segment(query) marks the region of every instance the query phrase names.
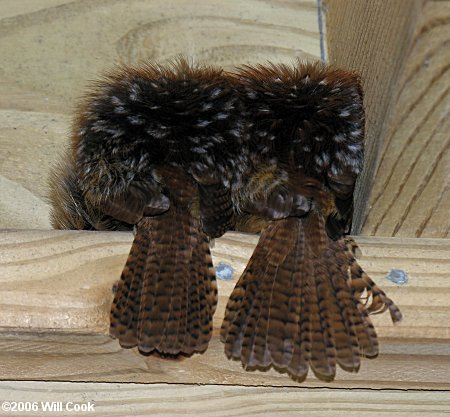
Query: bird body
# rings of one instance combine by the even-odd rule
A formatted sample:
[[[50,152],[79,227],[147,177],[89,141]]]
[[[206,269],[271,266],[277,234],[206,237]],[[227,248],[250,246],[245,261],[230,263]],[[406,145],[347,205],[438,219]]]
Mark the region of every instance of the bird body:
[[[227,357],[241,360],[245,367],[266,367],[272,365],[277,369],[286,370],[295,378],[304,380],[310,367],[318,378],[329,381],[335,377],[337,363],[348,372],[359,370],[361,356],[375,357],[378,353],[378,340],[368,314],[389,308],[393,321],[401,319],[399,310],[360,268],[354,257],[353,248],[345,237],[350,228],[353,205],[353,192],[357,176],[362,171],[364,119],[361,88],[357,76],[349,72],[329,68],[321,64],[300,64],[294,67],[279,65],[244,67],[235,76],[236,89],[243,105],[249,136],[249,170],[240,186],[236,188],[233,197],[238,212],[237,227],[244,231],[254,231],[262,227],[260,239],[247,266],[230,297],[221,331]]]
[[[110,333],[125,348],[137,347],[142,353],[188,354],[205,351],[212,334],[212,318],[217,304],[217,290],[208,241],[230,230],[262,232],[250,261],[230,297],[221,330],[226,356],[240,360],[246,367],[273,367],[287,371],[295,378],[304,379],[310,367],[321,380],[333,380],[337,364],[347,371],[358,371],[361,356],[374,357],[378,352],[378,340],[369,315],[389,309],[393,322],[402,319],[398,308],[356,263],[354,243],[346,237],[351,225],[354,186],[363,166],[364,113],[359,79],[355,74],[318,64],[278,65],[243,67],[234,74],[227,74],[218,69],[191,65],[182,59],[166,67],[149,65],[118,68],[93,85],[78,109],[69,150],[51,177],[52,224],[57,228],[100,230],[135,230],[135,237],[112,302]]]
[[[64,161],[56,169],[52,179],[53,226],[60,228],[123,230],[136,228],[136,235],[112,304],[110,333],[125,347],[137,347],[144,353],[155,351],[165,354],[191,353],[205,350],[212,332],[212,317],[218,299],[208,239],[219,236],[233,225],[233,209],[230,195],[233,179],[240,170],[240,130],[239,103],[219,69],[191,65],[181,59],[168,66],[123,67],[115,70],[93,85],[80,106],[73,130],[71,147]]]

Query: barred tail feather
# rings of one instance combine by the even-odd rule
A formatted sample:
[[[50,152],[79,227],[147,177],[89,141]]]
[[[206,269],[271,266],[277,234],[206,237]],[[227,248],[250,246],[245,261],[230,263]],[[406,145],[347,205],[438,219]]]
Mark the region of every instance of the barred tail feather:
[[[189,354],[205,350],[212,335],[212,319],[217,301],[217,292],[207,237],[201,229],[200,221],[194,218],[184,210],[171,209],[167,213],[153,217],[146,217],[137,224],[137,232],[112,305],[110,334],[118,339],[122,347],[138,347],[141,352],[148,353],[155,351],[165,354]]]
[[[221,339],[225,345],[225,353],[229,358],[238,359],[247,367],[266,367],[272,365],[280,369],[285,369],[295,378],[304,380],[310,367],[318,378],[327,381],[334,380],[337,364],[347,371],[355,372],[359,369],[361,356],[373,357],[378,354],[377,335],[369,317],[372,307],[379,310],[381,300],[386,303],[387,298],[365,274],[356,274],[353,255],[347,249],[344,240],[334,241],[327,236],[323,216],[315,211],[302,218],[289,218],[271,222],[263,232],[246,269],[237,284],[229,299],[221,332]],[[360,292],[369,286],[375,301],[367,307],[360,296]],[[397,309],[386,304],[387,308]]]
[[[145,227],[140,227],[133,242],[128,258],[117,287],[110,314],[110,334],[119,339],[121,346],[127,348],[131,348],[137,345],[137,333],[142,284],[144,280],[145,273],[151,273],[147,268],[147,259],[151,242],[150,229]]]
[[[202,219],[203,230],[212,238],[217,238],[223,235],[226,231],[231,230],[234,226],[234,209],[232,203],[230,188],[225,187],[221,184],[212,184],[210,185],[199,185],[200,207],[200,211]]]

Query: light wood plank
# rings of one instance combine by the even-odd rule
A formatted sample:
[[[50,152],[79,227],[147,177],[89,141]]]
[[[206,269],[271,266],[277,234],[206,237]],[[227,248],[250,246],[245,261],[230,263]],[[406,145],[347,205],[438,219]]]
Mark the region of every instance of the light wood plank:
[[[59,156],[64,152],[64,147],[61,139],[69,136],[70,117],[52,113],[5,110],[0,110],[0,146],[2,150],[0,154],[0,174],[27,190],[44,203],[48,193],[47,176],[51,166],[57,162]],[[16,197],[18,206],[21,202],[20,197],[22,192],[18,190]],[[5,227],[9,224],[1,220]],[[24,225],[28,219],[23,219]]]
[[[109,308],[112,297],[112,285],[119,278],[132,241],[132,234],[120,232],[42,231],[21,231],[5,230],[0,235],[0,326],[21,328],[64,329],[84,331],[107,332]],[[402,323],[393,327],[387,314],[374,316],[373,320],[381,337],[396,337],[450,338],[450,323],[446,318],[450,316],[450,241],[445,239],[365,238],[361,237],[356,239],[364,254],[360,263],[374,280],[386,289],[402,310],[405,316]],[[234,281],[219,281],[219,304],[215,317],[215,326],[220,327],[226,302],[237,278],[244,269],[257,241],[257,236],[229,233],[216,241],[212,256],[216,265],[220,262],[227,262],[235,269]],[[406,285],[397,286],[384,278],[391,268],[405,269],[410,279]]]
[[[223,351],[223,345],[215,333],[206,352],[202,354],[196,354],[189,358],[166,359],[153,355],[146,357],[138,353],[136,349],[122,349],[116,341],[107,336],[98,334],[79,334],[64,332],[23,332],[1,331],[0,336],[0,380],[21,380],[115,382],[206,384],[239,385],[246,386],[290,386],[339,388],[398,389],[450,390],[450,349],[448,340],[395,339],[381,339],[381,351],[379,357],[373,360],[363,359],[359,373],[354,374],[345,372],[338,368],[335,381],[327,383],[316,379],[312,373],[301,383],[292,379],[286,373],[279,373],[272,369],[257,371],[246,371],[239,362],[227,360]]]
[[[122,350],[116,341],[107,337],[112,285],[119,277],[132,241],[132,233],[114,232],[47,231],[8,231],[0,233],[0,376],[6,379],[39,379],[92,381],[213,383],[255,385],[298,385],[295,381],[272,370],[265,372],[246,372],[239,363],[225,359],[218,334],[228,296],[256,244],[257,236],[229,233],[216,241],[213,253],[214,263],[227,262],[236,270],[233,281],[219,281],[219,303],[214,321],[214,336],[207,353],[183,360],[169,361],[156,357],[145,358],[134,350]],[[350,387],[450,389],[450,322],[450,241],[442,239],[357,238],[363,253],[360,263],[378,283],[387,290],[403,311],[404,321],[394,327],[386,314],[373,317],[381,342],[381,354],[377,360],[364,360],[359,374],[338,373],[337,382],[325,386]],[[398,286],[383,278],[391,267],[406,269],[410,279],[406,285]],[[324,386],[312,377],[306,381],[306,386]]]
[[[326,0],[327,20],[327,42],[330,62],[336,65],[353,68],[359,71],[362,77],[365,94],[366,120],[366,165],[356,195],[356,210],[353,229],[366,235],[445,238],[449,235],[450,217],[448,190],[450,183],[450,121],[450,81],[448,45],[450,38],[450,3],[442,1],[403,0],[362,2],[357,0]]]
[[[353,225],[354,233],[360,233],[365,213],[368,209],[368,202],[373,181],[373,175],[378,163],[378,156],[383,140],[382,134],[384,120],[389,111],[390,100],[395,89],[395,83],[410,42],[410,34],[413,29],[421,0],[395,0],[387,2],[383,0],[374,0],[366,3],[356,0],[324,0],[326,15],[328,57],[331,64],[341,67],[354,69],[361,75],[364,93],[364,103],[366,111],[366,144],[365,167],[356,190],[356,207]]]
[[[156,384],[149,386],[138,384],[111,384],[36,382],[0,382],[0,398],[9,401],[20,401],[37,402],[39,412],[27,413],[10,413],[15,416],[47,416],[53,414],[43,412],[41,402],[61,402],[62,408],[73,406],[67,402],[82,404],[93,404],[95,412],[83,412],[77,413],[63,412],[56,415],[65,415],[90,416],[94,415],[111,416],[157,416],[162,417],[185,416],[238,417],[277,416],[331,416],[361,416],[418,416],[423,415],[434,417],[447,415],[450,408],[450,394],[446,392],[432,392],[414,391],[402,392],[390,390],[381,392],[365,390],[341,390],[262,387],[226,387],[218,385],[201,386]]]
[[[446,415],[450,405],[449,393],[412,391],[404,392],[393,391],[375,392],[364,390],[342,390],[283,388],[228,387],[214,385],[204,386],[155,384],[151,386],[136,384],[83,384],[44,382],[2,382],[0,386],[0,396],[9,401],[20,401],[37,402],[39,412],[33,412],[32,416],[48,416],[49,413],[42,412],[41,402],[51,401],[60,402],[63,409],[73,407],[68,402],[80,404],[93,404],[94,412],[84,412],[76,413],[64,412],[57,415],[91,416],[96,415],[121,416],[126,415],[141,416],[162,416],[192,415],[218,417],[232,416],[253,417],[264,415],[276,417],[295,416],[357,416],[362,414],[366,416],[417,416],[425,414],[434,417]],[[16,412],[10,415],[25,416],[30,414]]]
[[[244,63],[269,60],[290,62],[297,57],[317,60],[320,56],[320,45],[316,1],[306,0],[297,2],[274,0],[223,1],[217,0],[202,0],[191,2],[180,0],[162,0],[150,1],[130,0],[126,2],[119,0],[74,1],[54,0],[29,0],[25,3],[7,1],[4,8],[0,7],[0,50],[2,54],[2,82],[17,87],[17,94],[31,92],[42,93],[51,99],[59,99],[60,112],[71,112],[73,105],[88,80],[96,78],[100,72],[118,62],[131,64],[143,60],[163,62],[180,54],[186,55],[195,59],[229,67]],[[40,103],[33,98],[33,110],[47,110],[45,102]],[[18,99],[3,105],[20,107],[27,104]]]
[[[61,5],[61,4],[68,3],[70,0],[24,0],[19,1],[13,0],[0,0],[0,19],[12,18],[12,17],[24,14],[30,14],[38,11],[44,9]]]
[[[394,98],[393,111],[389,118],[389,126],[385,135],[383,147],[371,197],[370,207],[362,233],[383,236],[446,237],[450,229],[450,213],[448,191],[450,184],[450,86],[450,55],[447,50],[450,39],[450,2],[432,2],[425,4],[412,41],[412,45],[397,83],[396,94]],[[442,204],[446,204],[447,210],[441,210]]]
[[[49,206],[42,200],[24,187],[0,175],[0,211],[2,218],[2,223],[14,228],[39,228],[46,229],[50,228],[49,213]]]

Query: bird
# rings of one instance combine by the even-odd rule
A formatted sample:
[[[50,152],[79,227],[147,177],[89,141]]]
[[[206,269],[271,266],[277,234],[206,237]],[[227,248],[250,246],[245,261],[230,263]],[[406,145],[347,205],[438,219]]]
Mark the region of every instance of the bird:
[[[50,182],[51,221],[54,228],[94,230],[134,230],[134,241],[119,281],[116,286],[110,314],[110,334],[125,348],[137,347],[142,354],[187,355],[206,350],[212,333],[212,319],[217,303],[217,288],[210,250],[210,241],[233,227],[234,223],[231,189],[238,179],[246,158],[242,148],[240,104],[233,89],[220,68],[193,63],[182,57],[166,64],[147,63],[134,66],[123,65],[115,67],[91,85],[80,102],[73,125],[70,146],[52,172]]]
[[[347,372],[358,372],[362,357],[377,357],[379,350],[377,335],[370,318],[371,314],[389,310],[393,323],[402,319],[400,310],[361,268],[356,259],[357,246],[349,236],[353,211],[353,197],[356,181],[363,168],[364,156],[364,116],[363,95],[360,78],[355,72],[331,67],[321,63],[298,62],[293,64],[244,65],[229,76],[242,104],[242,115],[247,134],[248,162],[241,182],[233,190],[232,197],[236,215],[235,230],[260,234],[259,240],[249,261],[228,300],[220,334],[227,358],[240,360],[245,369],[264,369],[272,367],[300,381],[305,379],[310,369],[320,380],[331,381],[335,378],[337,365]]]

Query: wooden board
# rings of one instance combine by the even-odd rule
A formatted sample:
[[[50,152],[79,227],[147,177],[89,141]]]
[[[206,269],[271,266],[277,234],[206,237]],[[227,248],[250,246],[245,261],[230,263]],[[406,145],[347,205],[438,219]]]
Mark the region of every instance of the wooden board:
[[[63,415],[92,416],[157,416],[161,417],[186,416],[224,417],[237,416],[260,417],[265,416],[278,417],[301,416],[369,416],[397,416],[401,417],[420,416],[435,417],[447,415],[450,408],[450,396],[448,392],[402,391],[388,390],[383,391],[324,389],[306,389],[300,388],[223,386],[217,385],[201,386],[156,384],[149,387],[138,384],[70,383],[40,382],[0,382],[0,399],[11,402],[37,402],[38,411],[31,413],[16,412],[9,414],[16,416],[35,416],[62,415],[63,413],[43,413],[41,402],[58,402],[64,411],[66,406],[70,409],[76,404],[92,405],[94,412],[65,413]]]
[[[272,370],[267,372],[245,372],[239,363],[226,360],[218,335],[227,298],[244,267],[256,243],[257,236],[229,233],[216,241],[213,256],[215,264],[226,262],[235,269],[234,281],[219,281],[219,303],[214,322],[214,336],[207,353],[179,361],[169,361],[155,357],[145,358],[134,350],[122,350],[116,341],[108,338],[108,318],[113,284],[119,277],[131,244],[132,233],[114,232],[43,231],[8,231],[0,233],[0,377],[6,379],[33,379],[91,381],[212,383],[254,385],[299,385],[288,377]],[[372,317],[381,339],[381,355],[375,360],[364,360],[359,374],[339,372],[337,382],[325,384],[311,377],[303,385],[310,386],[450,389],[450,286],[450,241],[433,239],[358,238],[362,253],[361,264],[398,304],[404,315],[404,321],[394,327],[386,314]],[[391,268],[403,268],[409,275],[409,283],[400,287],[383,278]]]
[[[393,97],[393,108],[389,117],[370,201],[370,208],[364,221],[363,234],[387,236],[434,237],[450,237],[450,53],[448,52],[450,40],[450,2],[428,2],[424,6],[412,40],[412,44],[396,84],[396,93]]]
[[[368,235],[448,238],[450,223],[450,136],[450,81],[448,44],[450,40],[450,3],[445,1],[399,0],[388,1],[378,0],[363,2],[356,0],[326,0],[328,56],[332,64],[356,69],[362,76],[365,93],[366,121],[366,166],[357,190],[354,230]]]
[[[0,9],[0,50],[2,54],[2,82],[9,96],[8,100],[1,98],[3,106],[48,111],[44,98],[57,99],[61,105],[57,113],[70,111],[87,81],[98,76],[100,72],[119,62],[131,64],[144,60],[163,62],[182,54],[197,60],[228,67],[244,63],[269,60],[290,62],[297,57],[315,59],[320,56],[320,46],[316,0],[303,0],[298,2],[257,0],[239,1],[201,0],[194,2],[186,2],[182,0],[147,1],[133,0],[99,0],[93,1],[42,0],[9,2],[3,7],[4,0]],[[30,104],[20,100],[20,95],[27,92],[36,94],[29,96]]]
[[[107,333],[110,303],[112,299],[112,286],[119,278],[132,241],[132,234],[123,232],[43,231],[24,231],[4,230],[0,236],[0,327],[52,329],[66,329]],[[375,315],[374,321],[381,336],[388,337],[398,336],[431,338],[450,337],[450,322],[445,318],[450,317],[450,240],[419,239],[359,238],[357,240],[364,254],[360,261],[361,265],[378,284],[385,288],[403,311],[405,318],[400,325],[392,326],[388,315]],[[257,236],[230,232],[216,241],[213,251],[213,258],[216,265],[221,262],[229,263],[235,270],[234,279],[230,281],[219,281],[219,304],[215,317],[215,326],[219,327],[222,319],[226,301],[238,277],[243,270],[257,242]],[[409,276],[409,283],[399,287],[384,278],[391,268],[405,269]]]
[[[144,383],[148,384],[163,383],[238,385],[242,386],[317,387],[356,389],[402,389],[441,390],[450,391],[450,344],[448,339],[401,339],[380,338],[381,347],[379,357],[373,360],[363,359],[359,373],[348,373],[338,369],[335,381],[327,383],[316,379],[312,373],[301,383],[292,379],[286,374],[279,373],[272,369],[261,371],[246,371],[239,362],[228,360],[223,351],[223,345],[215,334],[207,351],[202,354],[196,354],[189,358],[169,359],[153,356],[146,357],[140,354],[134,349],[122,349],[116,340],[102,334],[79,334],[67,332],[39,332],[1,331],[0,336],[0,380],[31,381],[29,380],[56,381]]]

